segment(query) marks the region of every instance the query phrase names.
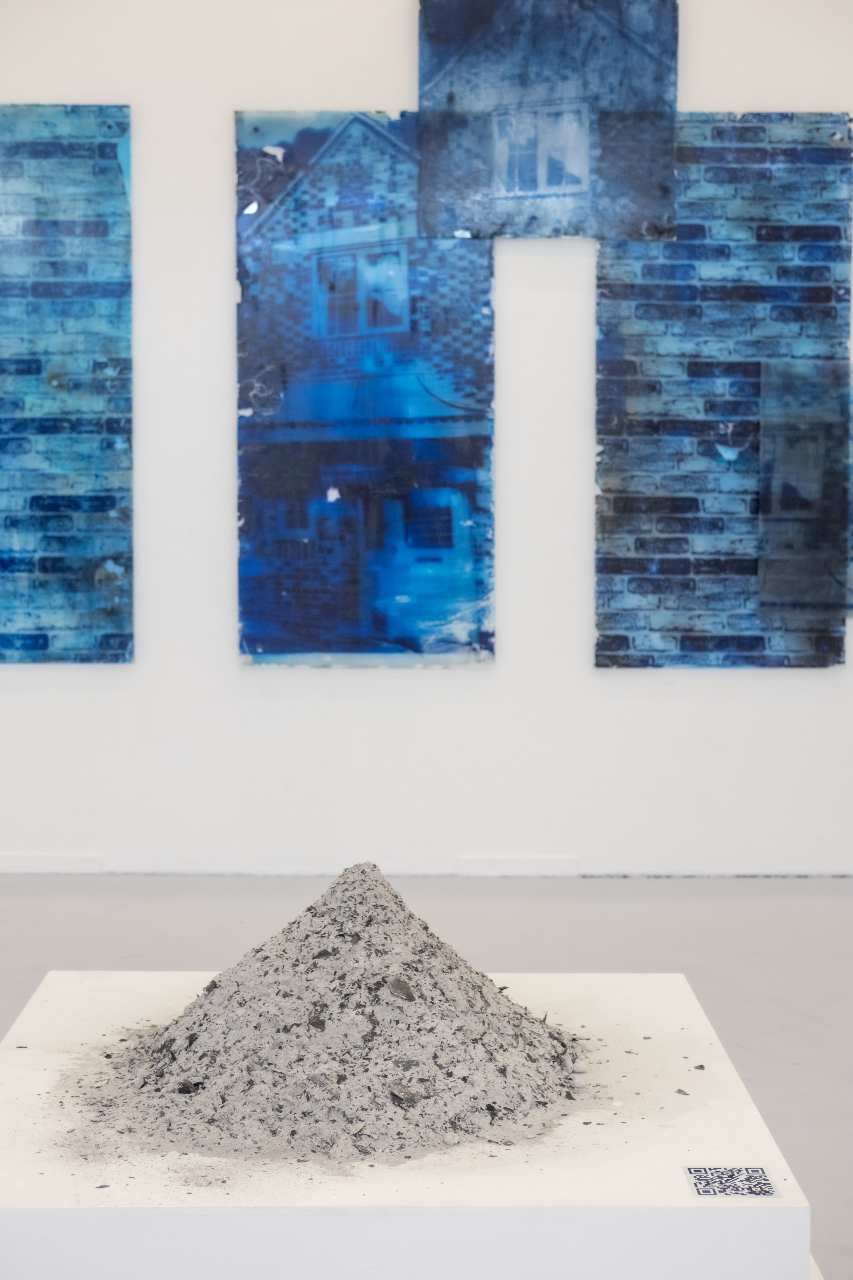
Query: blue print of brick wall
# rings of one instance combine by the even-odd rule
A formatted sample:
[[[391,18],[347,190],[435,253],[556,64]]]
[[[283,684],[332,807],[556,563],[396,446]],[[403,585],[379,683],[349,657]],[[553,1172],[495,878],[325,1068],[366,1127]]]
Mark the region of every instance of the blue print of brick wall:
[[[130,236],[128,108],[115,106],[0,106],[0,662],[122,662],[132,655]]]
[[[597,528],[598,666],[827,666],[844,660],[844,621],[842,611],[766,610],[759,606],[759,414],[762,367],[769,361],[848,360],[849,341],[851,151],[847,116],[788,114],[743,115],[692,114],[679,117],[677,161],[677,240],[673,243],[612,242],[601,245],[598,287],[598,382],[599,504]]]

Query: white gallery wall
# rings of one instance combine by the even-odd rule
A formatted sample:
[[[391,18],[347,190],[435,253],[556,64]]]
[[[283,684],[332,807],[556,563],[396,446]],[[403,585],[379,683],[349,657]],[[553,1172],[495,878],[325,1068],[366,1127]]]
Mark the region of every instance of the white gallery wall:
[[[128,667],[0,666],[0,870],[327,871],[366,857],[394,872],[662,873],[853,873],[845,810],[853,771],[853,667],[822,671],[595,670],[593,666],[594,338],[594,246],[590,241],[502,242],[497,245],[497,662],[480,667],[445,670],[249,668],[238,658],[236,611],[236,410],[233,110],[416,108],[416,0],[4,0],[0,9],[0,101],[9,102],[117,102],[132,107],[134,253],[136,662]],[[681,110],[845,110],[853,108],[853,4],[846,0],[681,0]]]

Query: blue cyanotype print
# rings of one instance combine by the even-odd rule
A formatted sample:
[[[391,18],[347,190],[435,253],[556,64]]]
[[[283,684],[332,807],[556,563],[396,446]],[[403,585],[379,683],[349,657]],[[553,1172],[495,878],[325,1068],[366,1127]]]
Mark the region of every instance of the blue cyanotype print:
[[[812,667],[833,665],[844,659],[844,615],[838,599],[826,583],[839,564],[838,523],[846,498],[832,459],[845,450],[850,313],[851,154],[848,117],[828,114],[685,115],[678,118],[676,241],[613,240],[600,246],[598,291],[598,666],[672,666]],[[778,517],[809,502],[815,520],[779,523]],[[803,569],[821,574],[820,591],[808,597],[803,587]],[[800,415],[802,432],[791,435],[791,415]]]
[[[673,223],[674,176],[673,167],[678,15],[676,0],[421,0],[420,45],[420,147],[422,152],[420,226],[427,235],[546,236],[562,235],[668,237]]]
[[[340,662],[450,662],[488,657],[492,650],[492,263],[489,243],[418,238],[416,222],[418,175],[415,122],[377,114],[240,114],[237,121],[239,309],[240,622],[242,651],[255,661]]]
[[[122,106],[30,106],[0,105],[0,662],[124,662],[132,657],[131,400],[131,275],[129,183],[129,111]]]

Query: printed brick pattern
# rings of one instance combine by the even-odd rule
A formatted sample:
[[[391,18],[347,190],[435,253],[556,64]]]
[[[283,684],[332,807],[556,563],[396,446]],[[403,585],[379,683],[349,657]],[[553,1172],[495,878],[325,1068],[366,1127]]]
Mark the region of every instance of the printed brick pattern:
[[[678,118],[676,241],[672,243],[612,241],[601,245],[598,276],[598,372],[597,665],[627,667],[695,666],[824,667],[844,660],[844,615],[803,609],[771,611],[759,608],[759,445],[762,366],[768,361],[848,360],[849,349],[851,146],[847,116],[786,114],[748,115],[689,114]]]
[[[131,280],[128,169],[128,108],[112,106],[1,106],[0,111],[0,662],[124,662],[132,655],[131,410]]]

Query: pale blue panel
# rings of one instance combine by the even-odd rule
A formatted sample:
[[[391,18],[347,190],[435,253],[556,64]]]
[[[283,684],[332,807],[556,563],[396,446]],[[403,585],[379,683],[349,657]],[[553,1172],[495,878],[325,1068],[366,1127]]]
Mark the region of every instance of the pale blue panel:
[[[131,275],[129,185],[129,111],[121,106],[14,106],[0,106],[0,662],[124,662],[132,655],[131,400]]]

